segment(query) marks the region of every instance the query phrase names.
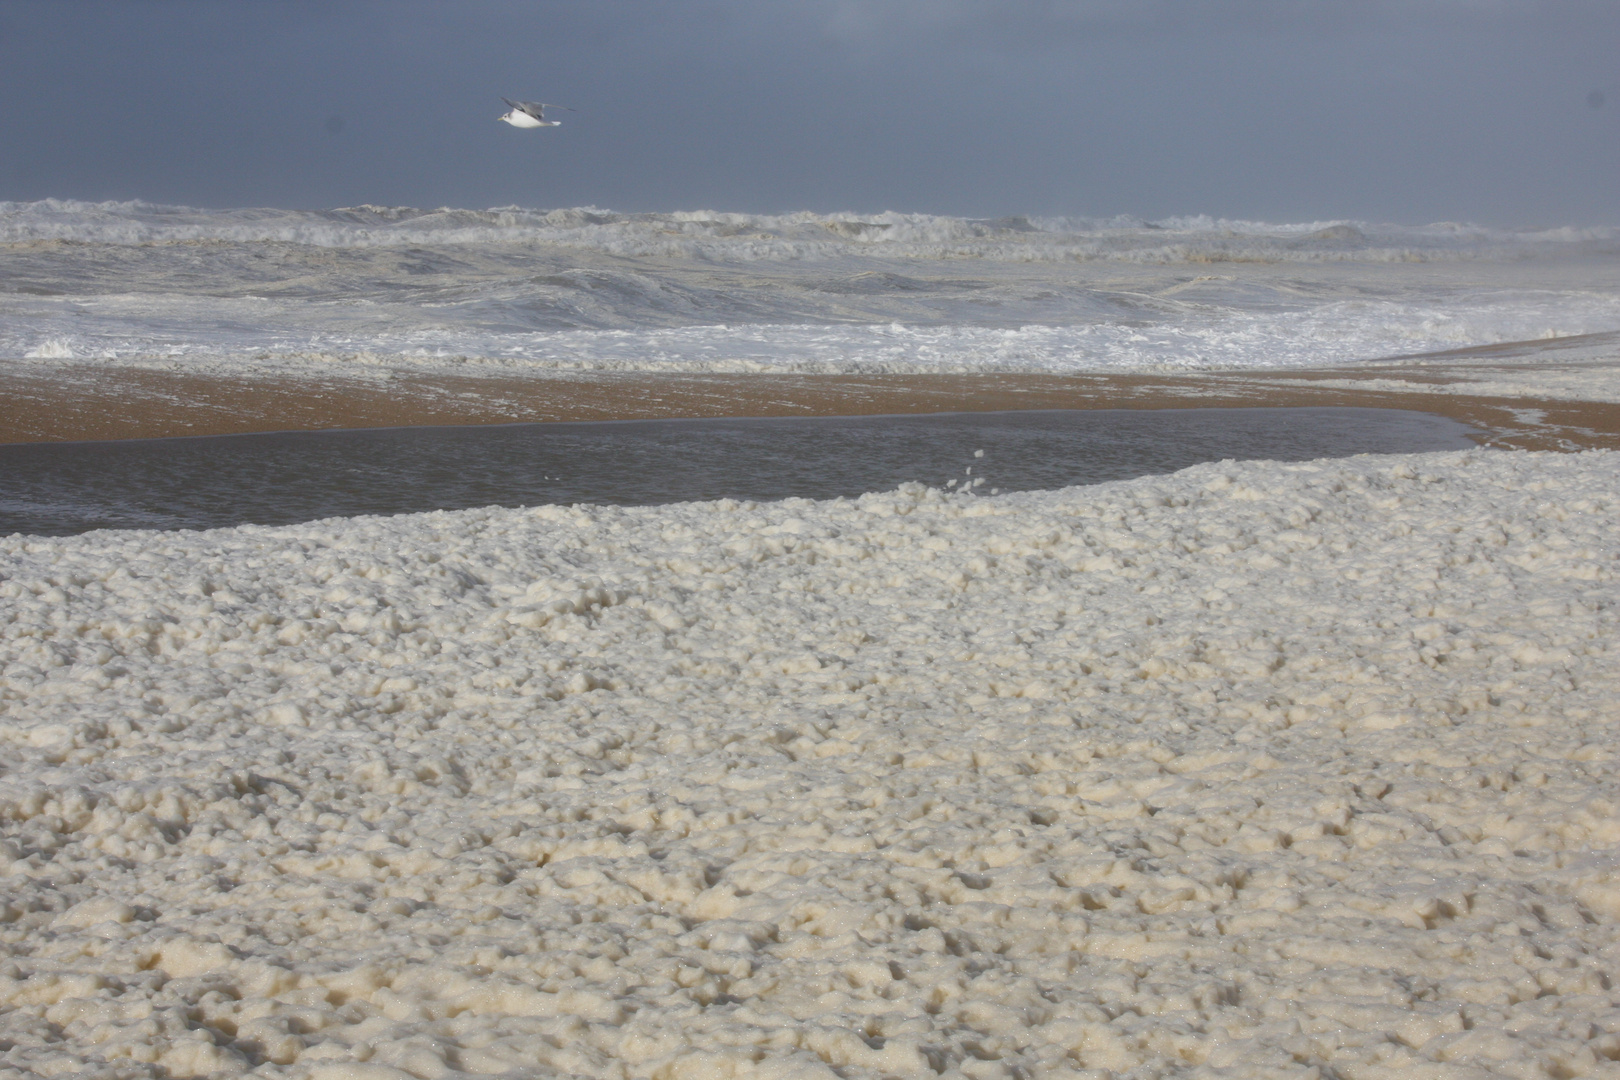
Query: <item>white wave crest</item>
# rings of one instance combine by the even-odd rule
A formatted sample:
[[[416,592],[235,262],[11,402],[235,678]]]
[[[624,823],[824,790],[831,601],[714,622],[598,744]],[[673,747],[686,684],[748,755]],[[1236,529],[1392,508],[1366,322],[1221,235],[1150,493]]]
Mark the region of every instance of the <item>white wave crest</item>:
[[[1569,228],[1517,231],[1444,223],[1414,227],[1338,220],[1282,224],[1192,216],[1159,219],[1014,216],[980,219],[894,212],[753,214],[713,212],[623,213],[592,207],[540,210],[513,206],[479,210],[363,206],[311,211],[260,208],[215,210],[129,202],[89,202],[50,199],[34,202],[0,202],[0,243],[74,242],[116,245],[203,243],[285,243],[337,248],[462,244],[526,244],[591,250],[614,255],[765,261],[839,258],[854,254],[926,259],[967,258],[1017,262],[1116,261],[1129,263],[1376,262],[1520,258],[1542,251],[1566,253],[1574,247],[1612,251],[1620,237],[1620,228]]]

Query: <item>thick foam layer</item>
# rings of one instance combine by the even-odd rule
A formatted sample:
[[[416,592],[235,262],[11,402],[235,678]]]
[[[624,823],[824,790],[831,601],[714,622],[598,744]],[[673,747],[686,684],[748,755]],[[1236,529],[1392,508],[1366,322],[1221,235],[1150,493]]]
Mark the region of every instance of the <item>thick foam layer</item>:
[[[975,500],[917,486],[849,501],[481,511],[222,531],[0,539],[0,947],[7,1066],[32,1074],[395,1078],[487,1074],[659,1077],[1355,1076],[1599,1076],[1620,1053],[1617,729],[1620,479],[1614,455],[1470,453],[1296,463],[1224,463],[1103,487]]]
[[[72,314],[12,323],[10,333],[0,333],[0,351],[35,360],[83,359],[200,371],[372,376],[395,370],[476,372],[635,371],[918,373],[992,371],[1045,372],[1188,370],[1331,366],[1380,357],[1488,343],[1601,332],[1620,324],[1620,299],[1605,295],[1466,300],[1445,309],[1429,302],[1334,305],[1307,312],[1203,311],[1157,325],[1110,322],[1078,326],[974,327],[753,325],[634,330],[505,331],[431,326],[402,334],[399,325],[424,321],[418,312],[375,311],[362,320],[376,327],[371,333],[308,331],[311,313],[303,304],[188,303],[159,329],[148,300],[76,303]],[[85,323],[103,322],[100,333],[83,333]]]

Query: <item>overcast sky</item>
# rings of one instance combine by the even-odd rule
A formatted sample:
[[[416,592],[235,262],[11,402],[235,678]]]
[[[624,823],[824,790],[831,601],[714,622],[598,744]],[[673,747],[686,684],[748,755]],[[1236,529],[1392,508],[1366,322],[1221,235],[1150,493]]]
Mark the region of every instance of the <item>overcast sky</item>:
[[[208,206],[320,207],[359,204],[549,207],[591,205],[622,210],[894,210],[962,214],[1207,214],[1276,220],[1472,221],[1505,225],[1620,224],[1620,0],[639,0],[0,0],[0,199],[113,198]],[[497,122],[503,96],[572,105],[561,129],[519,130]]]

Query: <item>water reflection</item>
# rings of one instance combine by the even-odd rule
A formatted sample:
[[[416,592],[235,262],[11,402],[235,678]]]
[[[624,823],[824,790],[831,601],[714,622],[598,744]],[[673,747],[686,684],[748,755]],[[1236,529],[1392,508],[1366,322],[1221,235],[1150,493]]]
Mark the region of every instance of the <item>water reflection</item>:
[[[307,432],[111,442],[0,446],[0,533],[71,534],[98,528],[209,528],[247,523],[285,524],[327,517],[574,502],[639,505],[728,497],[759,500],[853,496],[916,480],[943,487],[948,481],[984,477],[979,493],[1052,488],[1175,471],[1200,462],[1227,458],[1297,460],[1371,452],[1411,452],[1469,448],[1466,426],[1431,414],[1377,409],[1313,408],[1001,412],[879,417],[638,421]]]

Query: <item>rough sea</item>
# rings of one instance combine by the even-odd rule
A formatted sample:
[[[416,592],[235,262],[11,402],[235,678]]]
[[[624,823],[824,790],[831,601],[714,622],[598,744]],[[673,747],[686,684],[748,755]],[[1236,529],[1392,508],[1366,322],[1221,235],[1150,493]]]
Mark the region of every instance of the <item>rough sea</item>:
[[[509,373],[552,370],[925,372],[1002,371],[1051,372],[1301,367],[1616,329],[1620,322],[1620,228],[1503,230],[1448,223],[1412,227],[1343,221],[1276,224],[1191,217],[1158,220],[1010,217],[980,220],[912,214],[620,213],[592,208],[467,210],[358,207],[330,210],[201,210],[144,203],[1,202],[0,362],[86,363],[170,367],[192,371],[383,375],[395,369]]]

